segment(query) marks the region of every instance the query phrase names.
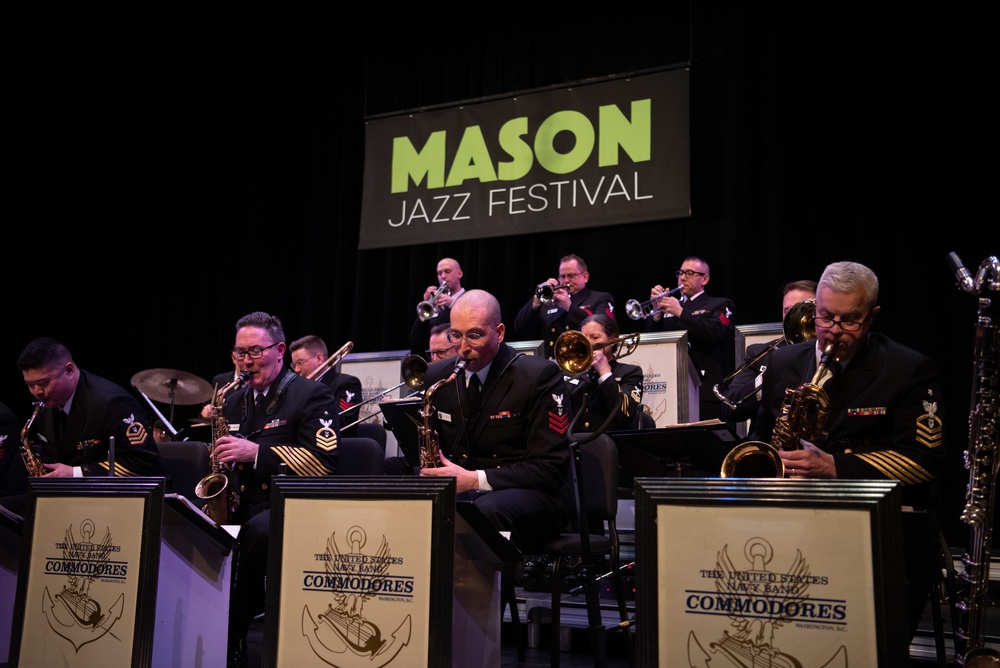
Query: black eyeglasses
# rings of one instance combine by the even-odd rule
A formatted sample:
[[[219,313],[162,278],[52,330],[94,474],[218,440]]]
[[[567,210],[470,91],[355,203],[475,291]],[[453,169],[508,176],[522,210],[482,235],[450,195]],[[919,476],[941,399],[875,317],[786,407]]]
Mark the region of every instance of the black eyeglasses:
[[[863,325],[868,321],[869,315],[860,320],[836,320],[830,317],[814,316],[814,322],[815,326],[825,329],[833,327],[834,324],[839,325],[842,330],[850,332],[860,330]]]
[[[452,348],[448,348],[446,349],[441,349],[429,350],[425,351],[431,359],[439,358],[444,359],[452,350]]]
[[[675,273],[677,277],[685,276],[689,278],[695,276],[706,276],[706,273],[689,270],[677,270]]]
[[[241,360],[248,355],[252,359],[260,359],[265,351],[276,346],[281,342],[277,342],[265,347],[256,346],[246,349],[241,349],[237,348],[232,350],[231,353],[234,360]]]
[[[563,281],[570,281],[574,279],[581,274],[578,273],[570,273],[566,274],[560,274],[559,279]]]

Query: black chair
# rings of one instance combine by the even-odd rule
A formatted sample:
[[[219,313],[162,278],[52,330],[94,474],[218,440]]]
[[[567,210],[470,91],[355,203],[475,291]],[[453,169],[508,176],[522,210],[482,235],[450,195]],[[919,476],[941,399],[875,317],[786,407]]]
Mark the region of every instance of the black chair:
[[[341,437],[338,446],[338,475],[383,475],[385,452],[375,439],[360,437]]]
[[[195,441],[169,441],[159,443],[158,448],[161,460],[161,465],[166,481],[166,491],[176,493],[193,501],[197,498],[194,492],[198,483],[211,472],[211,464],[207,443]]]
[[[614,583],[621,624],[617,627],[626,634],[626,652],[630,665],[634,664],[632,640],[623,580],[620,568],[620,547],[616,521],[618,506],[618,450],[613,440],[603,433],[587,443],[571,443],[571,453],[577,454],[565,492],[580,503],[580,513],[560,536],[538,547],[537,552],[552,557],[551,634],[551,648],[550,665],[555,668],[560,662],[559,630],[561,617],[560,557],[579,557],[581,562],[578,578],[582,585],[576,588],[585,594],[588,616],[588,629],[595,666],[606,666],[605,628],[602,621],[597,578],[598,557],[605,558]]]
[[[360,423],[356,427],[356,432],[355,436],[374,439],[381,447],[384,453],[386,447],[387,439],[387,433],[384,425],[369,421]]]

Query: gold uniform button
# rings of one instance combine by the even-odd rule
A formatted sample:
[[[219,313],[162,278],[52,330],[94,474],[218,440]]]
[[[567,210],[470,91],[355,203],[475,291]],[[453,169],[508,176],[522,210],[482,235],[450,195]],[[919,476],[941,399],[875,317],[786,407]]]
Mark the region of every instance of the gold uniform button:
[[[263,490],[267,490],[268,486],[267,483],[262,483],[261,485],[261,489]]]
[[[240,491],[243,492],[247,491],[246,490],[245,484],[240,486]]]
[[[852,448],[848,448],[844,450],[845,455],[846,454],[853,454],[853,450]]]
[[[468,459],[468,454],[463,454],[462,457],[464,459]]]
[[[240,464],[238,464],[238,470],[241,471],[242,471],[244,467],[242,463]]]

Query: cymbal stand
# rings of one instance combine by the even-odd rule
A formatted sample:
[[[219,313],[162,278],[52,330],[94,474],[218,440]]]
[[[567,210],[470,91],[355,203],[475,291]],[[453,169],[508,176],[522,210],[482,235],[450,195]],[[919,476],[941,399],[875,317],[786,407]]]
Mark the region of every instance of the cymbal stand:
[[[175,429],[171,423],[157,408],[147,395],[140,389],[133,384],[133,388],[142,396],[156,415],[164,425],[173,438],[176,438],[179,432]],[[173,403],[171,400],[171,416],[173,416]],[[173,399],[173,388],[171,388],[171,399]]]

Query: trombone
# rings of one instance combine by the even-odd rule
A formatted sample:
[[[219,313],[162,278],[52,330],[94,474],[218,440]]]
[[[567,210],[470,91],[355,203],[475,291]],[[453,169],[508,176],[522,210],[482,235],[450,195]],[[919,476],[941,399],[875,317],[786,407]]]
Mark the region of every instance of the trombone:
[[[451,294],[446,281],[442,281],[439,287],[434,290],[431,294],[429,300],[418,303],[416,309],[418,317],[421,321],[429,320],[438,314],[439,310],[435,302],[438,295],[442,293],[449,295]]]
[[[326,359],[309,374],[305,377],[310,380],[314,380],[321,375],[328,369],[339,363],[346,355],[350,353],[354,345],[352,341],[348,341],[331,356]]]
[[[593,363],[593,345],[589,339],[578,330],[568,330],[559,335],[555,343],[554,356],[557,363],[564,372],[571,375],[581,374],[589,370]],[[614,347],[613,358],[619,359],[633,353],[637,348],[640,338],[640,333],[633,333],[628,335],[619,337],[600,344],[600,348]]]
[[[546,304],[551,303],[554,299],[554,294],[556,290],[567,289],[571,286],[567,284],[558,285],[553,287],[549,282],[542,282],[536,288],[535,295],[541,303]]]
[[[641,303],[634,299],[630,299],[626,303],[625,309],[628,316],[634,320],[640,320],[654,315],[655,311],[652,306],[661,299],[668,296],[672,296],[682,290],[682,286],[678,286],[672,289]]]
[[[388,388],[373,396],[340,412],[339,417],[364,405],[382,398],[405,384],[414,391],[410,396],[423,390],[425,382],[425,376],[428,365],[426,360],[419,355],[409,354],[401,360],[401,375],[404,380],[393,387]],[[342,432],[362,422],[368,421],[380,413],[374,412],[340,428]]]
[[[716,397],[730,409],[735,409],[758,392],[758,388],[754,387],[749,393],[734,401],[725,396],[724,392],[738,375],[755,364],[771,352],[781,343],[793,344],[816,339],[815,325],[814,320],[815,300],[807,299],[795,303],[784,317],[782,323],[783,337],[777,339],[758,355],[740,367],[713,387],[713,391]]]

